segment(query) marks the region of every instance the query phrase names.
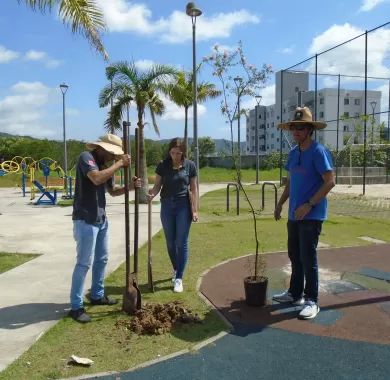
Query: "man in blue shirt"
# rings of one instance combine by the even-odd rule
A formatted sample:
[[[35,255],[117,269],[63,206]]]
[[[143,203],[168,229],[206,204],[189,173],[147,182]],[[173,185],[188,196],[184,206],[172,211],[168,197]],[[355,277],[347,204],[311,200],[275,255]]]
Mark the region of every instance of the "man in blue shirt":
[[[313,131],[325,128],[326,124],[322,122],[313,121],[311,111],[306,107],[297,107],[293,121],[280,124],[278,128],[291,131],[297,144],[290,152],[285,168],[288,172],[288,176],[286,186],[279,200],[274,213],[275,220],[280,220],[283,203],[289,198],[289,207],[287,228],[288,232],[288,253],[291,263],[292,270],[289,289],[283,293],[275,295],[273,299],[279,302],[289,302],[295,305],[305,305],[299,314],[300,319],[314,319],[320,310],[318,303],[318,276],[317,247],[323,221],[327,218],[327,203],[326,196],[335,185],[332,161],[329,151],[322,145],[312,139]]]

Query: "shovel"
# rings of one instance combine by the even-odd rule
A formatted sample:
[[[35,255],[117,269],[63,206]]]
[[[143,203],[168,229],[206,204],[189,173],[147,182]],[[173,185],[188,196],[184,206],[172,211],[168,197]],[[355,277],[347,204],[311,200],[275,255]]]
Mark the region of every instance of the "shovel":
[[[134,278],[130,273],[130,229],[129,206],[129,166],[124,168],[124,185],[125,207],[125,233],[126,265],[126,285],[123,296],[123,302],[122,307],[123,311],[129,314],[134,314],[137,310],[141,308],[141,299],[140,292],[137,286],[136,280]],[[123,137],[124,153],[128,155],[128,124],[124,120],[123,125]]]
[[[154,291],[154,287],[152,271],[152,219],[152,203],[151,199],[148,203],[148,282],[149,288],[153,293]]]

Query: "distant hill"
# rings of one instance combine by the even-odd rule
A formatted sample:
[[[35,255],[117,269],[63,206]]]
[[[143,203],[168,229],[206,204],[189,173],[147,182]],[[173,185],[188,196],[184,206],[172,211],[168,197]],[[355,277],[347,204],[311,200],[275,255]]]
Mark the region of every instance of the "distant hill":
[[[214,142],[216,147],[215,149],[215,153],[221,153],[230,154],[231,150],[231,143],[229,140],[225,139],[215,139],[213,140]],[[21,136],[13,135],[8,133],[0,132],[0,137],[15,137],[22,138],[37,139],[30,136]],[[145,140],[151,140],[157,143],[166,144],[168,144],[171,139],[163,139],[159,140],[147,139]],[[246,144],[245,142],[241,142],[241,152],[245,152]],[[191,145],[193,139],[189,137],[189,144]],[[132,141],[134,139],[134,135],[132,135],[131,137]]]

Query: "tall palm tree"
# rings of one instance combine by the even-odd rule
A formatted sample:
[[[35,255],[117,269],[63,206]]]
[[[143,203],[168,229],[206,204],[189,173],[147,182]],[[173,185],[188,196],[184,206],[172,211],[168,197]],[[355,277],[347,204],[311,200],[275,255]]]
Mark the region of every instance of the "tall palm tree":
[[[102,12],[96,4],[96,0],[16,0],[20,3],[24,3],[34,10],[38,10],[44,13],[47,11],[52,11],[53,7],[59,6],[58,13],[59,17],[65,24],[69,24],[73,33],[81,33],[89,42],[107,61],[108,55],[101,40],[101,32],[105,30],[106,26],[104,20]]]
[[[159,135],[159,131],[156,119],[156,115],[162,115],[165,107],[159,95],[161,88],[167,85],[168,80],[172,80],[177,74],[177,70],[171,66],[155,64],[149,69],[145,71],[140,70],[133,64],[125,61],[113,64],[106,68],[106,75],[108,79],[112,79],[112,83],[106,85],[101,91],[99,97],[99,104],[101,108],[110,105],[111,99],[115,99],[112,107],[108,113],[108,118],[105,123],[107,128],[121,129],[120,123],[122,116],[130,101],[134,101],[137,109],[137,125],[139,129],[140,155],[140,175],[142,182],[142,188],[140,192],[140,203],[147,203],[148,182],[144,136],[144,127],[146,124],[144,119],[146,109],[149,110],[155,132]]]
[[[163,88],[164,93],[177,105],[184,108],[185,117],[184,134],[184,138],[187,151],[188,151],[188,113],[189,107],[193,105],[193,74],[182,71],[177,76],[176,81],[170,83]],[[221,91],[217,90],[214,84],[203,82],[197,84],[197,99],[199,103],[206,101],[209,98],[215,98],[221,94]],[[199,71],[200,66],[198,68]]]

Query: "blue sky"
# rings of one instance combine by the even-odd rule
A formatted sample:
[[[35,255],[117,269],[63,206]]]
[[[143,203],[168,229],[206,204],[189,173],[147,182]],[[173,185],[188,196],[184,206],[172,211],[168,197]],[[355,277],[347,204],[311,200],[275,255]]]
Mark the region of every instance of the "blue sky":
[[[0,11],[0,131],[9,133],[62,140],[62,95],[59,88],[60,83],[65,82],[70,86],[66,96],[66,109],[67,139],[94,140],[105,132],[103,126],[108,109],[100,109],[98,105],[99,92],[107,82],[105,76],[106,63],[89,45],[81,35],[74,35],[57,17],[55,12],[43,15],[38,12],[34,12],[16,0],[1,1]],[[349,38],[389,21],[390,0],[352,0],[302,1],[296,2],[275,0],[203,1],[196,2],[203,12],[197,23],[197,61],[209,54],[216,43],[228,47],[233,47],[242,39],[245,53],[249,62],[259,67],[264,63],[271,64],[275,71],[290,66]],[[95,0],[103,9],[108,28],[102,39],[112,62],[123,60],[134,61],[140,67],[147,67],[153,62],[173,65],[188,70],[192,70],[192,47],[191,20],[185,13],[185,1],[161,1]],[[219,109],[219,101],[210,101],[198,107],[198,135],[229,139],[229,131]],[[162,139],[183,135],[184,111],[167,102],[167,112],[158,121]],[[372,71],[378,76],[390,77],[390,34],[388,28],[379,36]],[[264,104],[272,104],[274,96],[273,76],[262,93]],[[214,81],[209,70],[206,66],[201,74],[201,80]],[[152,127],[147,126],[144,133],[147,138],[158,139]],[[255,105],[254,99],[243,99],[244,106]],[[245,136],[245,123],[243,119],[241,136]],[[131,122],[135,125],[134,109],[131,114]],[[348,54],[340,52],[339,61]],[[190,120],[190,135],[192,135],[192,120]]]

